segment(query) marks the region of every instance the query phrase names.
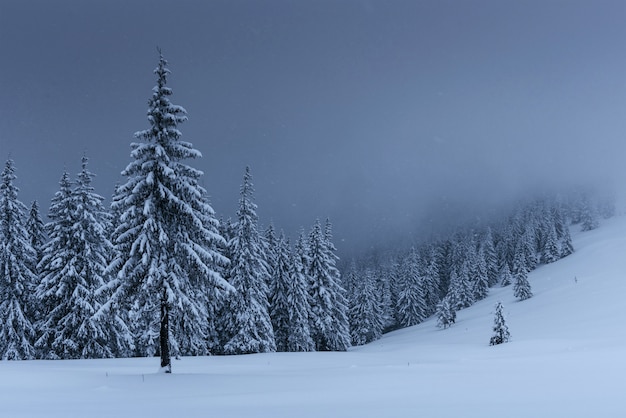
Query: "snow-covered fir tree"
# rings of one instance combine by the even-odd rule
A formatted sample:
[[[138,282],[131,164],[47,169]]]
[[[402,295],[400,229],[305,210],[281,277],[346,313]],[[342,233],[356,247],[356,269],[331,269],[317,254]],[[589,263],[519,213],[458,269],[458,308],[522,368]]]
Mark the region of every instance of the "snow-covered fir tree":
[[[354,290],[353,303],[350,308],[349,314],[351,339],[353,345],[363,345],[376,340],[381,337],[383,329],[383,313],[377,296],[376,281],[373,273],[370,269],[366,269]]]
[[[513,275],[514,279],[514,296],[522,301],[531,298],[533,295],[530,284],[527,278],[528,274],[525,270],[520,270]]]
[[[114,191],[111,197],[111,201],[108,212],[110,221],[108,225],[109,230],[107,236],[110,237],[114,236],[115,232],[120,224],[122,215],[123,204],[121,204],[118,200],[123,198],[123,195],[119,193],[120,184],[116,183],[114,187]]]
[[[521,272],[525,273],[525,274],[531,271],[531,268],[527,264],[527,258],[524,251],[525,246],[523,242],[519,242],[514,256],[511,271],[512,274],[515,275]]]
[[[234,294],[222,292],[216,288],[213,296],[207,302],[207,351],[212,354],[224,354],[224,347],[230,338],[228,327],[232,317],[231,311],[229,308],[229,303]],[[218,229],[220,235],[224,238],[225,242],[218,247],[219,252],[230,260],[232,256],[229,243],[236,237],[236,224],[229,218],[227,219],[220,219]],[[226,281],[230,281],[230,265],[221,267],[217,270]]]
[[[61,180],[61,190],[55,195],[50,210],[50,222],[47,227],[51,240],[45,248],[41,266],[42,278],[37,290],[37,296],[44,310],[42,320],[38,325],[40,335],[36,344],[43,358],[102,358],[128,355],[132,346],[132,339],[125,322],[114,314],[94,316],[104,302],[106,295],[95,293],[107,283],[104,273],[112,252],[112,246],[107,237],[109,226],[109,216],[103,205],[103,198],[95,192],[91,184],[94,175],[87,169],[88,158],[83,157],[81,171],[76,180],[74,189],[68,192],[69,184],[66,173]]]
[[[289,323],[290,315],[287,296],[287,289],[292,283],[290,260],[291,256],[289,248],[283,233],[278,241],[271,227],[266,231],[266,244],[273,240],[273,266],[271,269],[269,284],[269,309],[276,345],[276,350],[280,352],[289,351],[286,349],[288,338],[288,329],[287,324]]]
[[[328,221],[324,232],[318,219],[314,225],[309,235],[308,246],[309,265],[307,270],[309,281],[309,291],[311,307],[310,327],[312,336],[318,351],[345,351],[350,345],[349,325],[347,315],[347,301],[344,295],[345,291],[340,282],[340,274],[336,267],[336,257],[331,239],[330,223]]]
[[[277,351],[295,352],[300,351],[313,351],[315,347],[310,334],[309,321],[310,306],[308,298],[306,277],[304,273],[304,267],[299,259],[290,250],[287,240],[282,233],[277,243],[277,258],[272,281],[273,285],[271,309],[270,314],[273,326]]]
[[[228,290],[232,288],[219,273],[218,266],[229,262],[217,249],[223,242],[213,210],[207,201],[207,193],[199,184],[202,172],[184,162],[201,157],[201,153],[190,143],[182,140],[178,126],[187,119],[185,108],[169,102],[172,91],[166,84],[170,72],[161,53],[158,65],[154,72],[157,78],[147,113],[150,127],[134,135],[140,142],[132,143],[131,162],[122,173],[129,180],[120,186],[112,208],[121,212],[120,223],[114,234],[117,255],[108,269],[115,276],[107,287],[112,293],[109,301],[102,309],[119,306],[130,310],[130,318],[136,338],[137,354],[152,355],[160,353],[162,371],[171,372],[171,355],[205,353],[208,298],[213,288]]]
[[[273,276],[275,266],[277,262],[278,254],[278,248],[279,244],[274,227],[271,222],[264,232],[263,236],[261,237],[261,241],[263,246],[263,250],[265,257],[268,275],[268,288],[271,288],[271,283]]]
[[[497,302],[495,308],[493,331],[494,333],[490,340],[490,344],[491,346],[500,344],[508,342],[510,339],[510,334],[503,311],[503,307],[501,302]]]
[[[382,321],[383,325],[383,330],[387,330],[396,327],[395,318],[394,314],[395,310],[392,289],[392,281],[388,273],[385,269],[381,268],[376,271],[376,290],[378,297],[378,301],[381,308]]]
[[[475,302],[473,296],[474,294],[472,285],[469,279],[469,270],[468,263],[464,261],[459,271],[453,271],[450,280],[450,289],[448,294],[454,310],[456,311],[470,306]]]
[[[438,258],[436,246],[432,245],[424,249],[425,250],[423,254],[424,262],[423,279],[424,297],[426,310],[425,311],[426,316],[429,316],[436,312],[437,306],[440,300],[439,291],[440,293],[439,273]]]
[[[31,318],[27,315],[28,311],[27,307],[32,301],[32,292],[37,279],[32,269],[35,263],[36,256],[25,227],[26,219],[25,215],[27,209],[22,202],[18,200],[18,189],[14,183],[16,178],[13,160],[9,159],[6,163],[1,175],[0,194],[0,318],[0,358],[6,360],[32,359],[35,355],[33,344],[35,333]]]
[[[519,242],[518,252],[522,253],[525,259],[525,264],[527,271],[531,271],[535,269],[538,263],[537,248],[536,244],[537,242],[537,231],[533,228],[527,228],[521,238]]]
[[[489,286],[494,286],[498,281],[498,274],[499,270],[498,265],[498,258],[497,253],[495,249],[494,240],[492,230],[489,226],[487,229],[481,243],[481,251],[483,255],[485,263],[486,272]]]
[[[437,326],[441,328],[445,329],[449,327],[456,322],[456,312],[453,305],[450,301],[450,297],[446,297],[438,304],[436,313],[437,319]]]
[[[38,201],[34,200],[31,204],[28,218],[26,224],[26,228],[31,246],[32,246],[36,254],[36,264],[40,261],[43,253],[43,247],[47,240],[44,223],[41,217]],[[36,265],[35,266],[32,271],[37,273]]]
[[[472,257],[470,261],[470,280],[472,285],[473,297],[474,302],[484,299],[487,295],[489,291],[489,280],[486,262],[485,261],[485,256],[482,247],[477,251],[471,251]]]
[[[424,281],[422,274],[419,257],[415,248],[412,248],[403,263],[401,287],[398,296],[397,302],[398,306],[399,322],[402,327],[409,327],[420,323],[427,317],[426,308],[426,301],[424,291]]]
[[[561,208],[555,206],[552,210],[552,218],[557,238],[559,249],[560,247],[560,257],[562,258],[567,256],[573,253],[574,249],[571,238],[569,226]]]
[[[554,262],[561,258],[561,250],[559,246],[556,230],[553,224],[547,226],[548,230],[545,236],[545,241],[542,252],[541,257],[541,261],[546,264]]]
[[[249,167],[246,167],[243,182],[240,193],[239,208],[237,214],[236,234],[230,244],[231,266],[229,277],[230,282],[237,292],[229,299],[229,308],[232,320],[228,326],[231,337],[224,347],[225,354],[244,354],[266,352],[272,352],[276,350],[275,338],[269,313],[268,290],[267,284],[269,275],[262,240],[257,229],[258,218],[256,212],[257,207],[253,200],[254,191]]]
[[[67,250],[70,242],[70,234],[73,223],[73,209],[71,205],[71,197],[73,185],[68,172],[64,171],[59,181],[59,189],[52,198],[48,213],[49,222],[44,225],[49,239],[42,248],[42,255],[37,267],[39,275],[39,281],[34,295],[37,300],[37,305],[40,312],[36,317],[37,339],[34,346],[38,346],[38,356],[45,358],[56,358],[50,348],[49,336],[45,329],[45,323],[49,314],[60,302],[61,298],[52,293],[44,298],[40,292],[51,283],[58,282],[65,265],[69,262],[70,254]]]
[[[502,268],[500,275],[500,282],[502,287],[504,287],[508,286],[512,284],[513,280],[511,272],[507,263],[506,262]]]

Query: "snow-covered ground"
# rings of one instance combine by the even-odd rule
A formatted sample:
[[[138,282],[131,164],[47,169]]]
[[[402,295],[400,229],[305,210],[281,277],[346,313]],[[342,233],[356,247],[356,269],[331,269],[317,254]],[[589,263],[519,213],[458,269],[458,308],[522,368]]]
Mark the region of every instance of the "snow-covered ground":
[[[186,358],[174,362],[172,375],[157,374],[158,359],[0,362],[0,417],[220,417],[509,417],[626,417],[626,235],[626,216],[605,221],[596,231],[573,234],[576,253],[556,263],[541,267],[529,275],[535,296],[524,302],[514,300],[512,287],[492,289],[487,299],[458,313],[457,323],[449,330],[439,330],[434,319],[414,327],[394,332],[367,346],[352,349],[346,353],[289,353],[223,357]],[[494,304],[499,300],[503,302],[512,339],[511,343],[489,347]]]

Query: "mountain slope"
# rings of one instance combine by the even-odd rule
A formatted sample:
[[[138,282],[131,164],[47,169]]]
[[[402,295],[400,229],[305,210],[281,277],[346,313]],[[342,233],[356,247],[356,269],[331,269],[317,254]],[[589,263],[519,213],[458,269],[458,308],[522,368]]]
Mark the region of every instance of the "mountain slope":
[[[0,402],[5,416],[90,417],[182,416],[187,417],[383,417],[410,416],[433,417],[592,417],[626,417],[626,406],[622,400],[626,381],[626,344],[624,298],[626,291],[626,216],[604,221],[598,230],[573,234],[576,253],[551,265],[542,266],[529,275],[535,297],[523,302],[515,301],[512,287],[491,289],[488,298],[458,313],[457,323],[447,330],[437,329],[434,318],[414,327],[394,332],[367,346],[354,348],[346,353],[278,353],[242,356],[186,358],[173,364],[174,375],[157,374],[157,359],[0,362]],[[494,305],[499,300],[503,302],[512,338],[511,343],[489,347]]]

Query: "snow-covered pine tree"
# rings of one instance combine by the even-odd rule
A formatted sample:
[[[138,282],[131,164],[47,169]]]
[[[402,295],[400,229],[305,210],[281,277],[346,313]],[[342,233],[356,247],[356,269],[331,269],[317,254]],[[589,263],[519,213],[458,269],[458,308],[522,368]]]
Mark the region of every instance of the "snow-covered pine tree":
[[[390,313],[391,313],[390,322],[387,326],[387,329],[396,329],[401,326],[399,321],[400,315],[398,308],[399,306],[398,301],[400,292],[401,292],[403,285],[402,265],[400,257],[392,257],[387,267],[386,278],[389,283],[391,304]]]
[[[289,249],[289,243],[282,233],[278,240],[276,268],[274,272],[274,278],[272,282],[274,285],[272,303],[270,312],[276,341],[277,351],[297,352],[302,351],[313,351],[315,347],[310,334],[309,317],[310,308],[308,298],[306,277],[303,272],[304,267],[298,259]]]
[[[535,269],[538,262],[536,242],[537,242],[537,237],[535,228],[528,227],[525,231],[518,243],[519,244],[518,251],[521,251],[525,258],[525,264],[527,271],[531,271]]]
[[[210,354],[225,354],[224,349],[225,344],[230,340],[229,327],[232,316],[229,304],[234,295],[231,293],[225,293],[216,289],[214,296],[208,300],[207,307],[208,316],[207,319],[207,349]],[[230,260],[232,256],[229,243],[236,237],[236,226],[229,217],[227,220],[220,219],[218,228],[220,235],[226,240],[219,248],[220,253]],[[230,265],[219,268],[219,272],[226,281],[230,282]]]
[[[114,191],[111,197],[111,202],[109,206],[109,219],[110,221],[108,226],[109,230],[107,235],[109,238],[113,237],[118,226],[120,225],[121,221],[122,214],[121,210],[123,205],[116,201],[124,197],[119,193],[120,184],[116,183],[114,187]]]
[[[383,324],[382,310],[379,304],[375,284],[376,280],[371,269],[366,269],[361,279],[355,289],[354,302],[350,308],[350,326],[351,338],[353,345],[363,345],[376,340],[382,336]]]
[[[64,171],[59,181],[59,189],[52,198],[48,213],[49,222],[44,225],[49,238],[42,250],[42,258],[38,265],[40,280],[36,289],[35,293],[41,313],[36,324],[38,337],[35,343],[39,357],[53,359],[60,359],[50,347],[53,337],[54,327],[47,329],[48,318],[51,312],[62,303],[62,297],[54,292],[44,296],[43,290],[52,287],[52,283],[57,283],[63,275],[63,269],[69,262],[71,254],[68,250],[70,245],[70,235],[73,222],[73,209],[71,204],[72,184],[68,171]]]
[[[342,278],[343,286],[346,291],[349,307],[353,306],[354,302],[354,298],[353,298],[356,294],[356,288],[361,280],[359,274],[357,270],[356,262],[353,258],[349,265],[347,273],[342,274]]]
[[[107,315],[95,315],[108,298],[108,293],[100,291],[109,280],[105,272],[108,265],[114,255],[114,248],[109,239],[112,228],[112,217],[103,204],[104,198],[95,192],[92,182],[95,175],[88,170],[88,158],[83,156],[81,162],[81,171],[77,177],[70,204],[73,211],[73,224],[71,230],[71,245],[74,252],[70,265],[75,269],[77,282],[79,283],[70,299],[70,305],[74,316],[83,321],[75,332],[75,336],[81,348],[80,358],[126,357],[132,353],[133,339],[124,317],[110,310]],[[79,310],[84,314],[86,318],[79,318]],[[77,302],[79,306],[72,308],[71,306]]]
[[[426,303],[424,291],[424,281],[422,274],[419,257],[415,248],[411,248],[403,264],[402,275],[402,283],[397,302],[398,306],[399,322],[402,327],[409,327],[421,323],[426,317]]]
[[[180,344],[188,350],[203,351],[206,345],[207,299],[212,288],[233,289],[218,272],[219,265],[229,262],[217,249],[223,242],[213,210],[208,202],[206,191],[198,184],[203,172],[189,166],[185,161],[202,157],[190,142],[182,141],[178,125],[187,119],[185,108],[170,103],[172,91],[166,84],[169,73],[167,62],[159,51],[159,62],[155,71],[157,82],[150,100],[148,112],[149,129],[138,132],[134,136],[142,142],[132,143],[131,162],[122,173],[129,180],[118,188],[118,195],[112,205],[121,211],[120,224],[114,234],[117,255],[108,269],[115,276],[107,287],[112,291],[110,300],[102,309],[107,310],[114,306],[129,308],[137,345],[137,353],[143,355],[161,354],[161,370],[171,372],[171,350],[177,356]]]
[[[501,238],[496,245],[496,252],[498,255],[498,266],[501,272],[505,264],[509,267],[510,271],[513,266],[513,262],[516,250],[516,242],[515,229],[512,222],[507,222],[501,229],[500,234]]]
[[[520,241],[516,247],[515,255],[514,255],[511,273],[515,275],[523,271],[525,274],[532,270],[527,266],[527,259],[524,251],[525,245]]]
[[[504,264],[500,273],[500,282],[502,287],[505,287],[510,285],[513,281],[512,275],[508,265],[508,263],[504,263]]]
[[[45,231],[44,223],[41,217],[39,206],[37,200],[33,200],[31,206],[26,224],[26,228],[31,246],[32,246],[36,253],[36,264],[40,262],[43,252],[43,247],[47,240],[47,237]],[[37,271],[36,266],[32,269],[35,274]]]
[[[510,339],[510,334],[503,311],[503,307],[501,302],[497,302],[495,307],[494,322],[493,328],[494,334],[491,338],[490,343],[491,346],[500,344],[508,342]]]
[[[275,338],[269,313],[268,292],[267,284],[268,280],[267,265],[262,241],[257,228],[258,218],[256,212],[257,205],[252,201],[254,192],[250,168],[246,167],[240,194],[239,208],[237,214],[236,235],[230,244],[231,261],[230,282],[236,290],[229,302],[231,321],[229,328],[231,337],[224,348],[226,354],[243,354],[267,352],[272,352],[276,350]]]
[[[470,263],[470,281],[472,285],[473,295],[474,301],[482,300],[486,297],[489,291],[489,280],[485,258],[482,247],[476,251],[472,251],[472,257]]]
[[[266,230],[266,244],[273,240],[272,255],[272,260],[273,266],[271,270],[271,278],[269,282],[270,289],[269,309],[276,345],[276,351],[283,352],[287,351],[289,332],[289,325],[291,314],[290,300],[288,298],[288,288],[294,284],[293,276],[291,276],[292,270],[290,263],[291,256],[288,244],[283,233],[278,240],[271,229]]]
[[[391,287],[392,286],[389,272],[383,267],[381,267],[376,273],[376,291],[378,296],[378,300],[381,311],[383,327],[383,331],[387,329],[395,327],[394,305]]]
[[[289,262],[291,269],[291,275],[292,281],[287,293],[292,313],[289,326],[290,330],[286,350],[291,352],[306,351],[315,351],[315,344],[311,336],[310,323],[309,319],[311,315],[310,297],[308,293],[308,281],[305,272],[305,266],[301,263],[301,259],[296,252],[291,252]]]
[[[552,213],[553,223],[555,228],[557,239],[560,250],[560,258],[566,257],[574,252],[574,248],[572,243],[569,226],[562,209],[558,206],[556,206],[552,209]]]
[[[318,351],[345,351],[350,345],[349,323],[347,317],[347,302],[344,295],[345,291],[341,285],[339,272],[336,267],[336,256],[333,252],[335,248],[331,241],[330,222],[326,223],[326,230],[322,231],[321,223],[317,219],[309,235],[308,247],[310,263],[307,270],[309,277],[309,291],[311,307],[310,327],[312,337]]]
[[[448,294],[454,310],[456,311],[470,306],[475,302],[473,298],[473,288],[469,279],[469,270],[468,263],[464,261],[458,273],[453,269],[450,280],[450,289]]]
[[[275,267],[277,261],[278,255],[278,246],[279,244],[274,227],[272,223],[266,228],[261,239],[263,246],[267,268],[268,274],[268,288],[272,289],[271,288],[271,281],[273,277],[273,271]]]
[[[305,277],[308,285],[309,282],[309,274],[308,269],[310,265],[311,261],[309,256],[309,252],[308,240],[304,228],[301,228],[298,238],[294,246],[294,256],[296,260],[302,267],[302,272]]]
[[[436,314],[437,318],[437,326],[441,328],[445,329],[449,327],[456,322],[456,312],[453,305],[450,300],[450,297],[446,296],[438,305]]]
[[[440,286],[439,281],[439,271],[437,250],[436,246],[432,245],[426,249],[424,256],[424,260],[423,262],[425,266],[423,273],[424,281],[424,297],[426,304],[426,316],[430,316],[436,311],[438,303],[440,302],[439,291]]]
[[[32,301],[32,292],[37,278],[32,270],[35,262],[36,254],[31,244],[25,228],[25,214],[27,209],[22,202],[18,200],[18,188],[13,184],[16,178],[13,160],[8,159],[1,174],[0,195],[0,318],[0,358],[6,360],[32,359],[35,355],[33,344],[35,333],[31,318],[27,317],[27,307]]]
[[[488,227],[484,236],[481,243],[481,249],[484,256],[485,263],[488,282],[489,286],[494,286],[498,281],[498,257],[495,248],[493,234],[492,229]]]
[[[523,269],[514,273],[514,296],[522,301],[530,298],[533,296],[530,284],[527,277],[528,273]]]
[[[28,218],[25,225],[30,243],[36,254],[31,269],[36,278],[29,293],[31,296],[29,306],[25,307],[27,316],[31,319],[32,324],[36,327],[36,322],[41,316],[41,307],[38,302],[34,293],[40,277],[38,265],[42,258],[44,245],[46,244],[47,238],[45,230],[45,226],[41,217],[38,202],[33,199]]]
[[[546,264],[554,262],[561,258],[560,254],[561,250],[559,247],[558,240],[555,227],[551,224],[547,226],[548,229],[545,235],[545,241],[542,252],[541,257],[541,261]]]
[[[87,168],[87,158],[83,156],[81,172],[72,191],[67,172],[62,175],[60,189],[55,195],[50,208],[47,228],[51,239],[44,249],[44,255],[40,264],[42,278],[36,293],[44,310],[42,321],[37,325],[40,333],[36,346],[43,358],[102,358],[128,355],[132,346],[132,339],[125,322],[115,315],[93,317],[104,301],[105,295],[96,294],[97,290],[103,287],[107,281],[104,272],[112,252],[112,246],[107,237],[109,226],[108,214],[102,204],[103,198],[95,193],[91,183],[94,176]]]

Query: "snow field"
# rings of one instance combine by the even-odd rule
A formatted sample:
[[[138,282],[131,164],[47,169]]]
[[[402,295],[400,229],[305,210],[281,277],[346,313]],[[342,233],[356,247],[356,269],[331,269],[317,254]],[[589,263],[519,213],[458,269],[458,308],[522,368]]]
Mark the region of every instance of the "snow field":
[[[624,298],[626,294],[626,216],[603,221],[599,230],[572,234],[576,253],[553,264],[542,266],[528,275],[535,296],[521,303],[515,300],[512,287],[492,288],[487,298],[458,313],[456,324],[446,330],[437,329],[435,317],[415,327],[396,331],[369,345],[350,349],[347,353],[278,353],[237,356],[184,358],[173,362],[173,375],[158,374],[158,358],[0,362],[0,401],[2,417],[273,417],[553,417],[626,417],[626,404],[623,393],[626,388],[626,346]],[[497,300],[502,301],[512,339],[510,343],[489,347],[494,306]]]

